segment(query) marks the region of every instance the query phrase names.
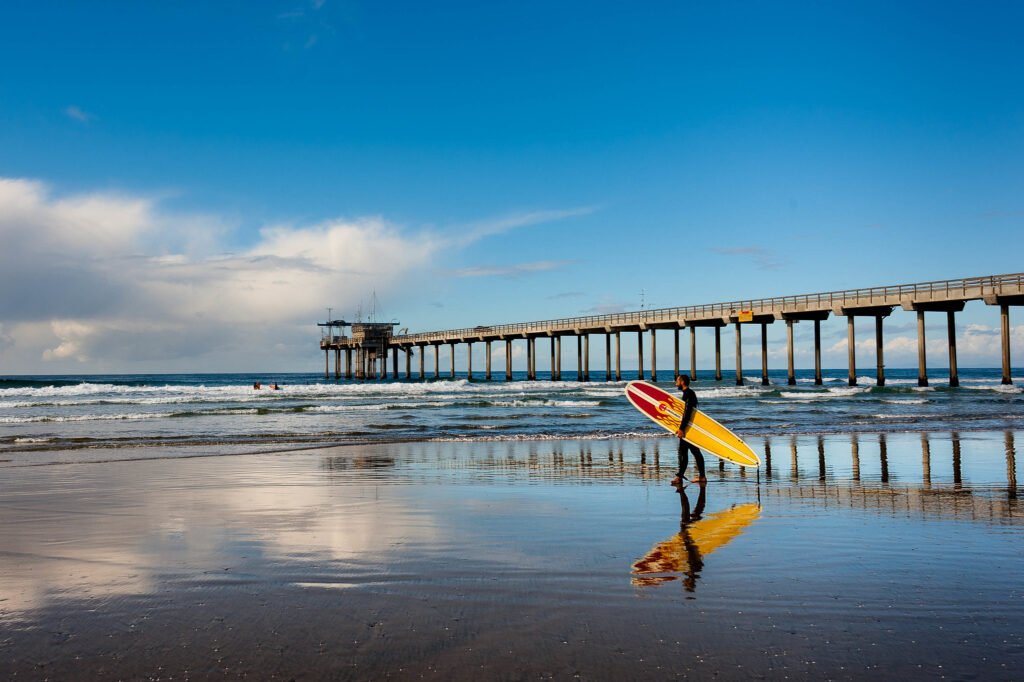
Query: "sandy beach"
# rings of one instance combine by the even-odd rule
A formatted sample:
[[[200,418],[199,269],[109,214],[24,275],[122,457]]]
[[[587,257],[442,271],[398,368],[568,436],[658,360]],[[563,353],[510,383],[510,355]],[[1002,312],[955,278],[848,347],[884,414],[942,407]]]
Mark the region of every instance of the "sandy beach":
[[[0,677],[7,679],[316,679],[749,678],[973,677],[1011,680],[1024,664],[1024,596],[1019,579],[1024,524],[1016,491],[1016,448],[1024,433],[974,432],[967,434],[867,434],[761,439],[756,443],[772,460],[759,474],[711,465],[707,487],[670,488],[675,456],[671,440],[362,444],[304,451],[5,468],[0,498]]]

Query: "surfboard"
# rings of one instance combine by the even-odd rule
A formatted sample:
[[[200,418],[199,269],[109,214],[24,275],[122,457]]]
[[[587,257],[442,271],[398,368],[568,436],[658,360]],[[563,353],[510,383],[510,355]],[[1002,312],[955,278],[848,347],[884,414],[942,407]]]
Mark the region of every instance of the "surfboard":
[[[651,586],[676,579],[678,573],[684,573],[697,567],[691,566],[692,550],[697,552],[697,558],[702,559],[742,534],[747,527],[760,517],[760,507],[755,503],[745,503],[710,515],[692,524],[669,539],[655,545],[648,554],[634,563],[632,569],[634,586]]]
[[[759,456],[741,439],[724,426],[701,411],[696,409],[690,425],[683,434],[683,439],[699,448],[720,458],[744,467],[759,467],[761,463]],[[674,433],[679,429],[685,405],[681,398],[671,394],[652,384],[644,381],[630,381],[625,388],[625,393],[630,402],[642,413],[668,431]]]

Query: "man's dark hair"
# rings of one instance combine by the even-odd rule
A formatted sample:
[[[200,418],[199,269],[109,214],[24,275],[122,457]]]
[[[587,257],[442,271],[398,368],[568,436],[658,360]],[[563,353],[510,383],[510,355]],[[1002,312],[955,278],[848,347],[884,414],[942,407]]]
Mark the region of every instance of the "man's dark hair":
[[[687,374],[680,374],[678,378],[685,384],[683,385],[689,386],[691,382],[691,377]]]

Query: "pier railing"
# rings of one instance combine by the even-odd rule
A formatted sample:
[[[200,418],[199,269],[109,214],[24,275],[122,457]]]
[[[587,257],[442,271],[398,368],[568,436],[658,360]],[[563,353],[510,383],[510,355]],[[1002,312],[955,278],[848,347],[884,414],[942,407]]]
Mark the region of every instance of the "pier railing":
[[[1002,293],[1007,290],[1017,293],[1024,289],[1024,273],[1009,274],[827,292],[654,309],[599,315],[582,316],[417,333],[391,337],[394,344],[412,344],[485,337],[491,338],[504,336],[643,325],[704,319],[747,311],[758,315],[793,310],[829,310],[846,305],[898,305],[906,299],[921,300],[950,299],[969,300]]]

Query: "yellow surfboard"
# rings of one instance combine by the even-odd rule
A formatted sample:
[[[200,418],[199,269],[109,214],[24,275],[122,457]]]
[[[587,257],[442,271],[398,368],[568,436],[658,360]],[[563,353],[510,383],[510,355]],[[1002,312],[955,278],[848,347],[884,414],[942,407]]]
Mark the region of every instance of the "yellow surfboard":
[[[665,541],[658,543],[642,558],[632,565],[633,585],[648,586],[660,584],[677,578],[673,574],[686,572],[698,568],[690,565],[693,559],[701,560],[742,534],[746,527],[760,517],[760,507],[755,503],[745,503],[710,515],[690,525],[682,532]]]
[[[741,439],[725,427],[698,409],[682,438],[704,451],[744,467],[759,467],[761,463],[759,456]],[[625,388],[626,396],[635,407],[653,421],[672,433],[678,431],[685,406],[681,398],[673,395],[652,384],[642,381],[630,381]]]

